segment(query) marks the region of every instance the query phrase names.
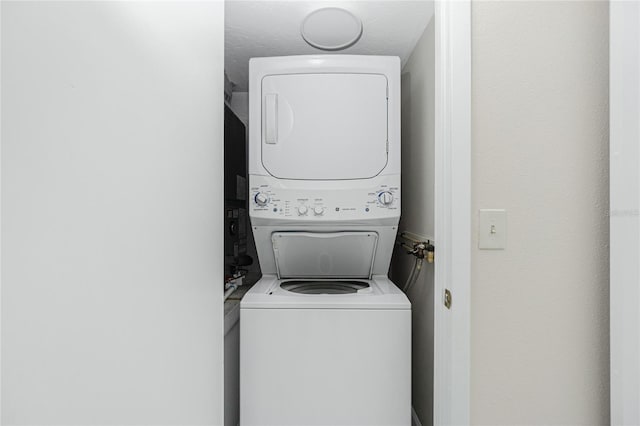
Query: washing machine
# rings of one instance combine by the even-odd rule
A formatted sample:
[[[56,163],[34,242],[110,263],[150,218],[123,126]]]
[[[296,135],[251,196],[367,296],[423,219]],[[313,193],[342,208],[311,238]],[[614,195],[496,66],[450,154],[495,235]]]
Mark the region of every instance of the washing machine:
[[[411,305],[406,297],[387,276],[400,216],[400,61],[397,57],[337,55],[255,58],[250,61],[249,98],[249,153],[250,219],[263,278],[243,297],[240,310],[240,424],[244,426],[367,425],[411,425]]]

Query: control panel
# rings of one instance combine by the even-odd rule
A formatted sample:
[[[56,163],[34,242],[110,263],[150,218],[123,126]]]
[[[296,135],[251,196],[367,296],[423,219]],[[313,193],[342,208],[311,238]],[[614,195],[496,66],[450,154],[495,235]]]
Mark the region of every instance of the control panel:
[[[326,183],[289,181],[285,184],[280,180],[262,176],[250,176],[250,215],[255,217],[328,221],[335,220],[370,219],[396,217],[400,216],[400,193],[399,176],[385,176],[355,185],[351,180],[348,184],[337,181]]]

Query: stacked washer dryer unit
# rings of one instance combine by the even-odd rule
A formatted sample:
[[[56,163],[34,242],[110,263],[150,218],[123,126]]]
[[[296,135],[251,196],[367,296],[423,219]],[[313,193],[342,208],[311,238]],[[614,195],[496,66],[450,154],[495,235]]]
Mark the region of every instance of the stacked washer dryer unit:
[[[400,215],[400,60],[395,57],[333,55],[260,58],[250,60],[250,119],[249,166],[251,198],[250,216],[263,276],[241,301],[241,425],[333,425],[409,425],[411,421],[410,394],[411,313],[409,300],[387,277]]]

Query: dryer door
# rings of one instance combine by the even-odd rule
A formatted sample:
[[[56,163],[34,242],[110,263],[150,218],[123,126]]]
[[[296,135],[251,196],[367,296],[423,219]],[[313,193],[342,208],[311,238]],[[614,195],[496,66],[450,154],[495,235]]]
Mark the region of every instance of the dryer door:
[[[385,169],[388,155],[387,132],[387,80],[384,75],[376,74],[298,74],[265,76],[262,81],[262,162],[267,171],[273,176],[284,179],[319,180],[359,179],[374,177]]]

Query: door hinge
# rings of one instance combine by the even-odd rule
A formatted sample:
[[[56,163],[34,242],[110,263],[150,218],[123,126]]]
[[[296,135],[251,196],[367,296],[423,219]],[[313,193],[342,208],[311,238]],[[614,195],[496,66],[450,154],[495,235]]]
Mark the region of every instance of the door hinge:
[[[452,295],[450,291],[451,290],[445,289],[444,296],[444,304],[447,309],[451,309],[452,301]]]

